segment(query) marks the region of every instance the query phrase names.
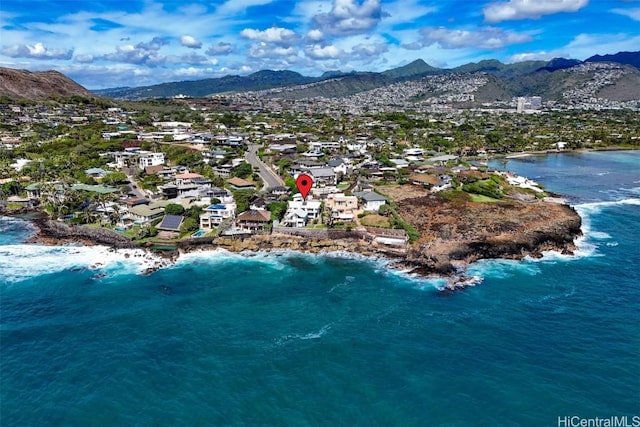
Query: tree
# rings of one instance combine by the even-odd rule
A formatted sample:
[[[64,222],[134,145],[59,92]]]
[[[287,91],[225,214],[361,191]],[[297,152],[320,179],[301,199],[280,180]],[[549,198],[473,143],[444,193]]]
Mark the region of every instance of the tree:
[[[197,231],[199,228],[199,222],[194,219],[195,218],[187,217],[183,222],[180,227],[180,232],[183,234],[191,233]]]
[[[253,168],[252,167],[249,163],[243,162],[234,169],[232,175],[241,178],[245,179],[250,176],[253,172]]]
[[[253,196],[256,192],[253,190],[234,190],[233,194],[237,209],[236,210],[238,213],[246,211],[250,206],[250,201]]]
[[[166,214],[164,215],[182,215],[185,211],[184,207],[181,205],[175,203],[171,203],[166,205],[164,213]]]
[[[288,206],[288,202],[272,202],[267,205],[267,209],[270,211],[272,220],[281,220],[284,216],[286,212]]]
[[[127,178],[126,174],[120,171],[116,171],[108,174],[102,178],[102,183],[106,185],[117,185],[126,181],[128,179]]]

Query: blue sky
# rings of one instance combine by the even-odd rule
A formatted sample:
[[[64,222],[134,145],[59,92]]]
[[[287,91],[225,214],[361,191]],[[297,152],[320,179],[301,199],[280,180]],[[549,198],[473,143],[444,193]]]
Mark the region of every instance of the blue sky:
[[[584,59],[593,55],[640,49],[640,0],[300,0],[222,0],[202,1],[130,0],[126,1],[26,0],[1,0],[0,5],[0,66],[33,70],[58,69],[89,89],[125,86],[139,86],[171,81],[190,80],[236,74],[244,75],[264,69],[289,69],[314,77],[330,70],[381,71],[403,65],[419,58],[434,66],[451,67],[492,57],[506,63],[557,57]]]

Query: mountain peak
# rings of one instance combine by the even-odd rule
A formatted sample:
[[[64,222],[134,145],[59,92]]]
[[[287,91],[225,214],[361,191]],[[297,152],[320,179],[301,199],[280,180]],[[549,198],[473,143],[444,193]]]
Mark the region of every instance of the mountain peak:
[[[419,75],[423,74],[437,72],[442,70],[431,66],[421,59],[417,59],[410,63],[403,66],[385,71],[382,74],[388,77],[393,78],[405,78]]]
[[[0,67],[0,94],[13,98],[40,99],[44,99],[57,96],[68,97],[72,96],[95,97],[95,95],[77,83],[58,71],[53,70],[37,72]]]

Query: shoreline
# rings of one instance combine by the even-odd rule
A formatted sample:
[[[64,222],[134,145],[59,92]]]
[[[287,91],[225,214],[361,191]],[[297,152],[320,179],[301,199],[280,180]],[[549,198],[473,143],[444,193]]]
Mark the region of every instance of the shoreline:
[[[456,236],[429,242],[419,241],[404,248],[397,248],[374,244],[361,238],[321,239],[280,234],[256,235],[240,238],[222,236],[187,240],[175,242],[176,250],[168,252],[154,249],[152,243],[139,244],[109,229],[72,225],[50,219],[42,212],[32,212],[27,215],[5,215],[19,218],[31,222],[36,232],[25,242],[50,246],[77,244],[84,246],[106,246],[109,252],[124,252],[124,258],[143,256],[146,262],[139,273],[146,275],[175,264],[181,256],[191,253],[216,251],[221,249],[233,253],[245,255],[290,251],[299,253],[323,255],[328,254],[346,254],[364,257],[373,261],[383,260],[387,267],[396,271],[429,279],[442,279],[447,282],[438,290],[452,293],[480,282],[466,274],[467,267],[473,262],[483,259],[521,260],[527,257],[540,259],[548,250],[571,256],[576,248],[575,242],[582,234],[581,229],[582,221],[575,209],[569,206],[549,203],[547,207],[563,212],[564,218],[558,218],[557,223],[534,229],[528,223],[521,232],[511,236],[497,235],[477,240],[462,240]],[[144,256],[129,250],[144,251]]]

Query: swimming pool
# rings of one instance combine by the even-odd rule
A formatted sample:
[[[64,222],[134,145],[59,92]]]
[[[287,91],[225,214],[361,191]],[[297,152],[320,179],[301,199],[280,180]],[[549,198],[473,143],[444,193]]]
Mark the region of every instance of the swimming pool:
[[[206,235],[206,231],[204,229],[200,229],[191,235],[193,236],[191,237],[200,237],[204,236],[205,233]]]

